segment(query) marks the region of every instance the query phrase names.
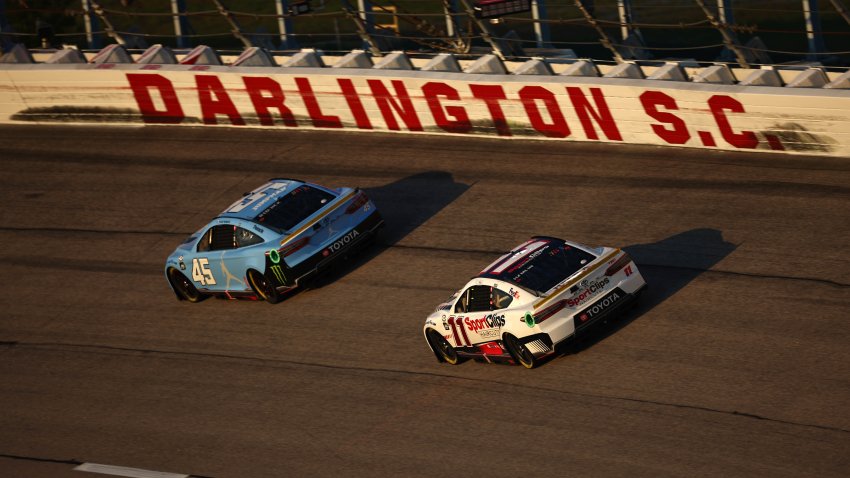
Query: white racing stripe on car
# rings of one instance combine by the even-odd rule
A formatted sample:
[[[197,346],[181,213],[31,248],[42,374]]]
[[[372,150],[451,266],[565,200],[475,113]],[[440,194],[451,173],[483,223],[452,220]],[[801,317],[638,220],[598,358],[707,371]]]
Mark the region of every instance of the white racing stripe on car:
[[[498,274],[502,272],[510,266],[514,264],[523,258],[532,253],[541,247],[548,243],[544,241],[539,241],[533,243],[526,247],[523,253],[517,255],[513,257],[509,260],[490,271],[490,273],[494,274]]]
[[[510,255],[509,253],[501,256],[486,267],[479,273],[482,274],[487,273],[490,269],[498,264],[502,261],[511,256]]]
[[[480,273],[481,274],[487,273],[490,269],[494,267],[511,256],[511,252],[507,252],[509,253],[504,254],[484,268]],[[516,251],[522,250],[534,241],[534,239],[531,239],[513,249]]]
[[[135,478],[187,478],[191,475],[156,471],[134,468],[100,464],[90,463],[84,463],[74,468],[75,471],[82,471],[117,476],[121,476]]]

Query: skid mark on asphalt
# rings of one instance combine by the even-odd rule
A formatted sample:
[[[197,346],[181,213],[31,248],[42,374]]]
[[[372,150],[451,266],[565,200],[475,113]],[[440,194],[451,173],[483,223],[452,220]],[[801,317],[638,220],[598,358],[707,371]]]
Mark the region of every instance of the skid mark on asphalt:
[[[63,464],[75,467],[72,470],[79,471],[134,478],[214,478],[209,476],[201,475],[172,473],[118,466],[90,463],[86,463],[76,459],[58,459],[0,453],[0,458],[42,463]]]
[[[79,260],[64,258],[38,257],[28,257],[26,258],[4,258],[0,259],[0,264],[8,266],[15,266],[36,268],[58,270],[68,270],[88,272],[102,272],[138,275],[162,275],[162,271],[158,268],[153,268],[149,265],[137,263],[120,261],[96,260]]]
[[[133,478],[190,478],[190,475],[155,471],[142,469],[91,463],[84,463],[74,468],[75,471],[79,471],[118,476]]]

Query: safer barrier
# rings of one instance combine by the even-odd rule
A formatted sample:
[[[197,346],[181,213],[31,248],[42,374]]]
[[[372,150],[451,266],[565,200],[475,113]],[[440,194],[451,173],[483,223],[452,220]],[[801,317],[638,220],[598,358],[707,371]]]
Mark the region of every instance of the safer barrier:
[[[850,156],[850,90],[830,88],[794,88],[732,85],[608,77],[585,77],[554,75],[476,74],[460,72],[358,68],[217,66],[213,65],[88,63],[82,64],[7,64],[0,67],[0,123],[79,123],[251,127],[283,129],[323,129],[479,136],[677,146],[712,149]]]

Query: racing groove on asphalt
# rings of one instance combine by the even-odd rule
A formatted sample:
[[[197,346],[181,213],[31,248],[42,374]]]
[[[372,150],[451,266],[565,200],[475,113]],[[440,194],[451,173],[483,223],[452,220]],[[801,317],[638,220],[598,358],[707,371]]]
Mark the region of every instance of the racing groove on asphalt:
[[[546,142],[516,142],[438,137],[218,129],[23,127],[0,127],[2,313],[0,317],[0,474],[7,476],[78,476],[73,464],[90,462],[212,477],[347,476],[425,476],[458,474],[588,476],[843,476],[850,467],[850,264],[846,252],[850,235],[850,160]],[[626,247],[651,285],[638,308],[575,343],[567,353],[534,370],[469,362],[455,367],[438,364],[426,347],[420,328],[429,311],[500,253],[538,233],[585,242]],[[389,224],[378,246],[310,289],[280,304],[211,300],[199,304],[177,303],[161,272],[165,256],[183,239],[240,195],[273,176],[295,177],[334,186],[362,186],[373,198]]]

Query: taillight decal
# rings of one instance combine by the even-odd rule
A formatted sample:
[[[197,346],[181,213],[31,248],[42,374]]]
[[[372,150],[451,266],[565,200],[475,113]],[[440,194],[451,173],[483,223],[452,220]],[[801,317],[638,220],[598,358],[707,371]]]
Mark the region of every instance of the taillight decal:
[[[310,242],[310,237],[306,236],[299,239],[279,249],[280,256],[286,257],[296,252],[306,246]]]
[[[605,273],[606,276],[611,276],[615,274],[628,265],[632,262],[632,260],[629,255],[624,253],[621,257],[608,267]],[[631,275],[631,268],[627,273],[627,275]]]
[[[560,300],[549,307],[534,315],[534,320],[536,323],[540,323],[546,320],[554,315],[558,312],[565,308],[567,304],[567,300]]]
[[[359,193],[354,197],[349,205],[345,210],[346,214],[351,214],[355,212],[363,206],[368,202],[368,198],[365,193],[361,192],[357,192]]]

